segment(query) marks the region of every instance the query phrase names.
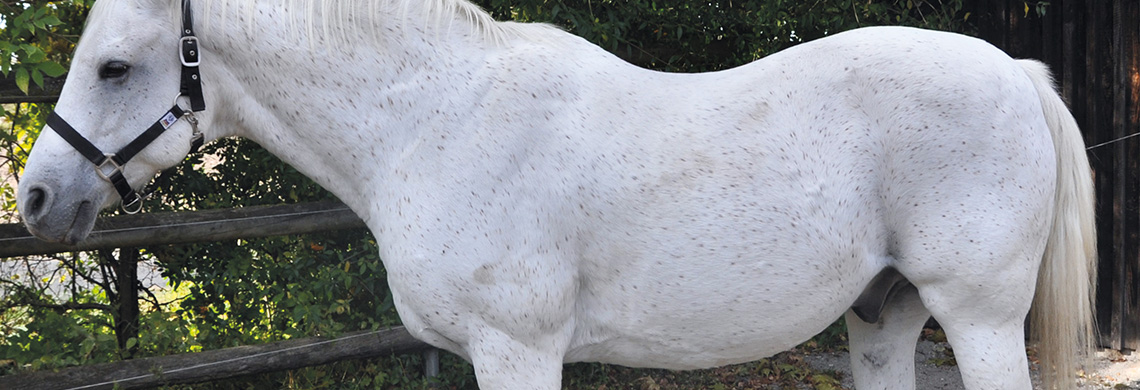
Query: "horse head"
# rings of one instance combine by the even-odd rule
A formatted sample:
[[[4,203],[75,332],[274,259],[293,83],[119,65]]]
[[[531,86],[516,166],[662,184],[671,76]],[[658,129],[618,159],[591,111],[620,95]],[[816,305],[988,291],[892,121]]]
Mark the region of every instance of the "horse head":
[[[17,194],[19,212],[30,232],[47,241],[73,243],[83,240],[91,232],[98,211],[121,202],[127,212],[139,210],[140,197],[135,189],[142,187],[160,170],[173,166],[183,159],[201,138],[191,112],[203,109],[200,79],[197,70],[199,51],[189,15],[189,3],[180,7],[171,0],[103,0],[95,5],[74,55],[68,76],[57,105],[29,156]]]

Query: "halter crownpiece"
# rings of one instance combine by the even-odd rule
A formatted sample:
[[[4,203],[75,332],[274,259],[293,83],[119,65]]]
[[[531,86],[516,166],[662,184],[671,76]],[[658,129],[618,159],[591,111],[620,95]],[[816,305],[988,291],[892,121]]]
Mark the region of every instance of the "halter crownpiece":
[[[53,111],[47,119],[47,124],[74,148],[95,165],[95,171],[103,179],[111,183],[122,198],[122,208],[125,213],[132,214],[139,212],[142,206],[142,201],[146,196],[141,195],[131,187],[123,174],[122,167],[141,151],[181,118],[185,117],[192,128],[191,153],[195,153],[203,145],[204,137],[197,127],[198,122],[193,113],[203,111],[205,107],[199,70],[200,52],[197,38],[194,33],[190,0],[182,0],[182,20],[179,56],[182,67],[180,93],[175,99],[173,106],[146,130],[116,153],[107,153],[102,151],[79,133],[65,120]],[[191,108],[188,112],[179,106],[178,100],[183,97],[189,98]]]

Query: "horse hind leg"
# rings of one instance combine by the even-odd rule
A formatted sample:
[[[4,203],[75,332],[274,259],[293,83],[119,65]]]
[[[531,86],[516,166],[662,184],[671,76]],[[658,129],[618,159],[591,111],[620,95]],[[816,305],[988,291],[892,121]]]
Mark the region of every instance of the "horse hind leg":
[[[921,240],[913,240],[901,251],[912,255],[898,259],[899,269],[917,289],[923,304],[944,330],[951,346],[966,390],[1032,390],[1024,339],[1024,322],[1032,301],[1044,240],[1022,232],[1031,230],[975,224],[975,230],[954,235],[940,235]]]
[[[955,356],[966,390],[1032,390],[1024,339],[1024,320],[1033,292],[1033,279],[1029,277],[1021,278],[1007,275],[1009,280],[1003,282],[988,278],[971,279],[973,283],[963,280],[942,284],[924,285],[919,287],[925,304],[945,331],[950,344],[954,349]]]
[[[875,278],[845,317],[848,329],[851,364],[856,389],[864,390],[881,389],[915,389],[914,357],[917,338],[930,314],[923,304],[916,288],[892,268],[887,268]]]

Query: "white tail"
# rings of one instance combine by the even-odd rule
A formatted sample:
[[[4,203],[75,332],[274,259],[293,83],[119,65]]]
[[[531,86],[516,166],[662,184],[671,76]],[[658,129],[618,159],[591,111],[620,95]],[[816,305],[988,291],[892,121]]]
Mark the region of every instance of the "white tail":
[[[1091,170],[1082,138],[1077,123],[1054,88],[1052,78],[1046,66],[1036,61],[1018,60],[1020,64],[1033,82],[1040,98],[1045,118],[1052,135],[1057,157],[1057,180],[1053,224],[1039,273],[1031,317],[1031,330],[1038,341],[1042,375],[1046,389],[1075,389],[1075,370],[1091,353],[1095,344],[1095,333],[1093,315],[1096,283],[1095,204]]]

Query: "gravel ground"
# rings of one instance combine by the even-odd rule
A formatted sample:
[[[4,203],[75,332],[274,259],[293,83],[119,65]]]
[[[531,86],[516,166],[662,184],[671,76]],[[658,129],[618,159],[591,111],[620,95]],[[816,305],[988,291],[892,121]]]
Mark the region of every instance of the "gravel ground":
[[[1115,351],[1102,351],[1098,353],[1091,371],[1081,378],[1080,390],[1127,389],[1140,390],[1140,354],[1123,355]],[[964,389],[957,367],[947,363],[946,353],[947,343],[920,340],[916,352],[916,389],[957,390]],[[853,389],[847,352],[810,354],[806,355],[805,359],[812,368],[819,370],[832,370],[842,373],[843,388]]]

